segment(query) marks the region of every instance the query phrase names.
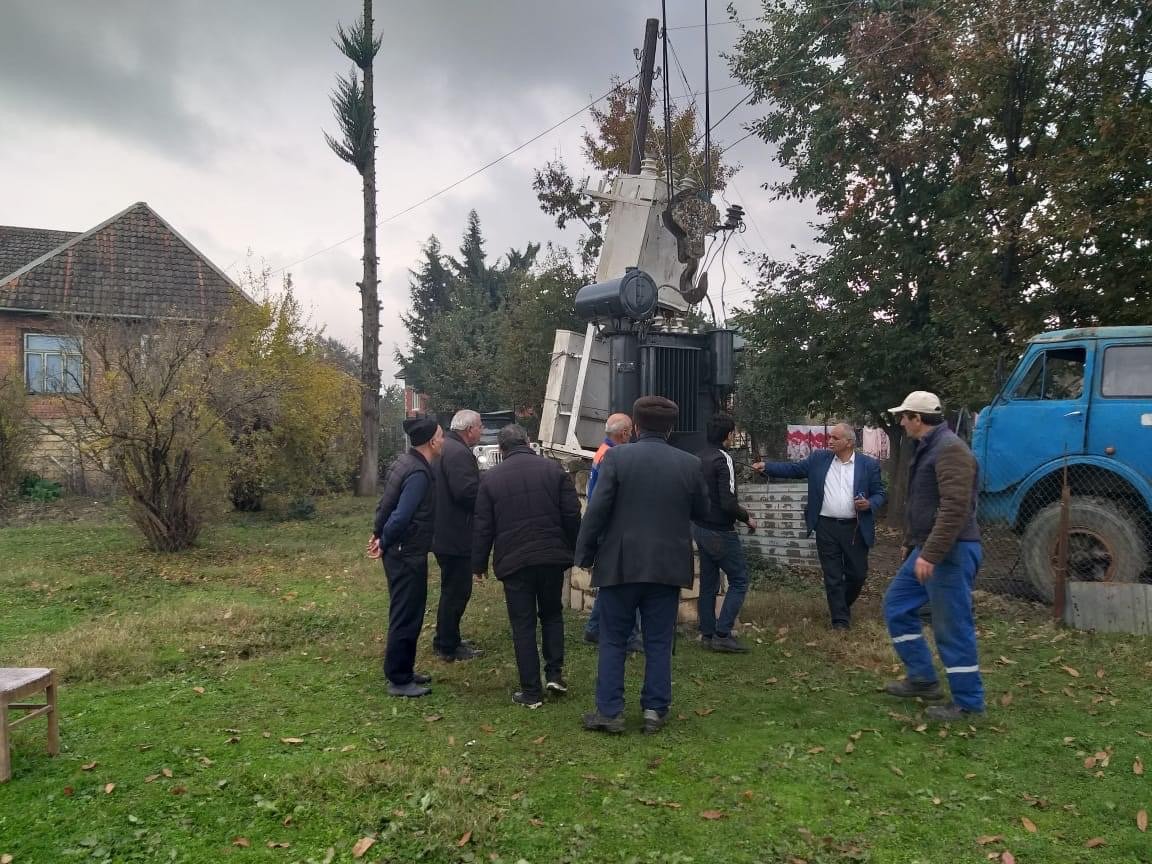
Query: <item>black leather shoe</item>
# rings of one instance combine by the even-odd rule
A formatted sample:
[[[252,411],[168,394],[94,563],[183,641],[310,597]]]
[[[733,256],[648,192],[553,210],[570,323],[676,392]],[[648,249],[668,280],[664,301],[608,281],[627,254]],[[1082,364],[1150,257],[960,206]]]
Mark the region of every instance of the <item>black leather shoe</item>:
[[[461,662],[471,660],[481,655],[482,651],[461,644],[455,651],[450,654],[437,653],[438,658],[446,662]]]
[[[884,689],[887,694],[903,698],[920,698],[934,700],[942,698],[943,694],[938,681],[920,681],[904,678],[904,679],[886,682]]]
[[[622,734],[625,730],[625,721],[622,713],[612,717],[601,715],[597,710],[583,715],[582,722],[585,729],[591,731],[599,731],[611,734]]]

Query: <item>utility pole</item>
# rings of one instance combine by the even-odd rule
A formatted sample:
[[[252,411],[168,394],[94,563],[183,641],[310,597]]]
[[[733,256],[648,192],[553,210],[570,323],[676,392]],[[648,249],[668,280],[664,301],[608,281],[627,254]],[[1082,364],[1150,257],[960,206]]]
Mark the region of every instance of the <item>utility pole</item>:
[[[645,35],[640,75],[637,88],[638,93],[634,140],[632,144],[628,173],[635,175],[640,173],[647,136],[654,65],[659,24],[658,19],[650,18],[646,21]]]

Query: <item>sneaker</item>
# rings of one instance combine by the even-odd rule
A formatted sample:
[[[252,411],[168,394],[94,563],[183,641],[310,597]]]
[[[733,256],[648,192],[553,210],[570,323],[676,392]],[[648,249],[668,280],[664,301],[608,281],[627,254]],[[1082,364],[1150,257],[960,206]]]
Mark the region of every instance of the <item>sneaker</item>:
[[[886,682],[884,690],[887,694],[903,698],[920,698],[934,700],[942,698],[943,694],[938,681],[919,681],[907,678]]]
[[[461,662],[471,660],[481,655],[481,651],[467,646],[462,643],[455,651],[450,654],[437,653],[438,658],[446,662]]]
[[[431,691],[430,687],[412,682],[400,685],[389,683],[387,687],[388,695],[408,698],[416,698],[428,695]]]
[[[563,678],[558,676],[556,678],[548,680],[545,685],[546,691],[560,695],[567,694],[568,690],[567,682]]]
[[[711,650],[722,653],[747,653],[749,650],[747,646],[740,642],[736,636],[730,634],[726,636],[715,635],[708,644]]]
[[[583,715],[582,722],[584,729],[591,731],[599,731],[611,734],[622,734],[625,730],[625,721],[623,713],[610,717],[601,715],[597,710]]]
[[[513,703],[530,709],[536,709],[542,706],[543,702],[539,696],[529,694],[524,691],[515,691],[512,695],[512,699]]]
[[[943,705],[929,706],[925,711],[925,718],[932,721],[947,722],[965,721],[971,718],[984,716],[984,711],[980,711],[964,708],[953,703]]]
[[[643,712],[643,734],[650,735],[658,733],[665,725],[667,716],[667,712],[661,713],[653,709],[645,709]]]
[[[427,685],[431,683],[432,679],[430,675],[422,673],[413,672],[412,683],[420,685]]]
[[[484,649],[477,645],[469,639],[461,639],[460,645],[467,648],[476,654],[479,655],[484,653]]]
[[[583,639],[586,643],[593,644],[598,644],[599,640],[599,635],[598,631],[585,630],[583,634]]]

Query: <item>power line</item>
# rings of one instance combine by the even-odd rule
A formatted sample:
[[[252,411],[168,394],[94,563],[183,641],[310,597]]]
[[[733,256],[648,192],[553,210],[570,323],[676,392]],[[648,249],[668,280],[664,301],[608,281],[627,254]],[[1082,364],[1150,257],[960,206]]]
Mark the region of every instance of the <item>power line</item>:
[[[393,221],[445,194],[503,161],[579,116],[639,77],[639,73],[626,80],[622,81],[605,93],[551,126],[477,169],[435,192],[377,222],[375,227],[380,227]],[[273,276],[332,250],[358,237],[362,237],[363,232],[358,232],[291,263],[272,271]]]

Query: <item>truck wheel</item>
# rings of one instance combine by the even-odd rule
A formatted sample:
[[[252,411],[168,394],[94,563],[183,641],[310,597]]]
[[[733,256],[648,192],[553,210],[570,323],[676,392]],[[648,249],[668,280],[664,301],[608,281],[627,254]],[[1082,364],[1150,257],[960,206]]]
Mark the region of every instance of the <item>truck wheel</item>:
[[[1148,548],[1144,529],[1132,514],[1106,499],[1073,497],[1070,502],[1069,518],[1068,577],[1070,581],[1139,582],[1148,564]],[[1054,601],[1054,573],[1056,565],[1058,532],[1060,521],[1060,502],[1054,502],[1038,512],[1025,529],[1021,543],[1021,559],[1030,582],[1041,599],[1048,603]]]

